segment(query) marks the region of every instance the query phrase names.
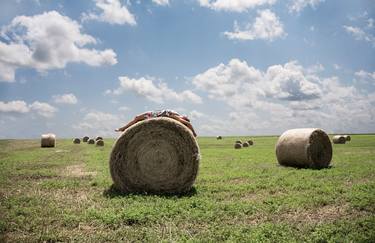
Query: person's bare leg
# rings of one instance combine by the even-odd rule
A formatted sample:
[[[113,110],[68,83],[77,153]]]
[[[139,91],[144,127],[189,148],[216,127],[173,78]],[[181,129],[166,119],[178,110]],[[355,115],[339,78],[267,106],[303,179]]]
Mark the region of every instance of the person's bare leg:
[[[171,115],[170,118],[172,118],[180,122],[189,128],[192,132],[195,137],[198,135],[196,134],[194,129],[191,124],[191,123],[188,122],[180,117],[175,115]]]
[[[141,114],[141,115],[136,116],[134,119],[124,126],[115,130],[117,132],[122,132],[126,130],[127,128],[133,125],[138,122],[143,120],[146,119],[145,116],[145,114]]]

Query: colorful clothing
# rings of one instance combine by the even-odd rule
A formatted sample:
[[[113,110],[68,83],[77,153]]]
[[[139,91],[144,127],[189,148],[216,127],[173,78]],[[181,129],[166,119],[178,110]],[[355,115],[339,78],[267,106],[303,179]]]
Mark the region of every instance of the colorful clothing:
[[[160,117],[168,117],[172,115],[174,115],[181,116],[178,113],[172,110],[158,110],[154,111],[149,111],[144,114],[145,115],[145,119]]]

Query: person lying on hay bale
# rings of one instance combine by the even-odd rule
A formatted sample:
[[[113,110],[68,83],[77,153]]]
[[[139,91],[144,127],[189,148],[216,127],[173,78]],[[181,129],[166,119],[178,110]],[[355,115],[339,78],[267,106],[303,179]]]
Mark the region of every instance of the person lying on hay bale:
[[[129,127],[140,121],[152,118],[161,117],[168,117],[176,120],[180,122],[186,126],[191,130],[195,137],[197,136],[196,132],[192,126],[188,117],[184,115],[181,115],[176,112],[172,110],[158,110],[156,111],[149,111],[138,115],[131,121],[124,126],[115,130],[117,132],[122,132],[126,130]]]

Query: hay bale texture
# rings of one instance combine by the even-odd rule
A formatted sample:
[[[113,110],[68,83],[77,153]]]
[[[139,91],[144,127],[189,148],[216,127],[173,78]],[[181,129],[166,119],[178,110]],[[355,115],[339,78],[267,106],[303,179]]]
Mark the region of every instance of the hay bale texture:
[[[89,138],[88,136],[84,136],[82,140],[84,142],[88,142]]]
[[[95,142],[96,146],[104,146],[104,140],[99,140],[101,139],[98,140]]]
[[[250,146],[254,144],[255,143],[251,140],[248,140],[247,142]]]
[[[177,194],[184,193],[190,191],[195,181],[198,171],[200,156],[199,147],[191,131],[183,124],[173,119],[164,117],[145,120],[137,123],[125,130],[115,143],[112,150],[110,158],[110,171],[114,184],[115,188],[124,193],[138,193]]]
[[[280,165],[289,166],[300,167],[321,168],[328,167],[332,158],[332,146],[330,140],[328,136],[323,130],[314,128],[303,128],[301,129],[295,129],[289,130],[283,133],[279,138],[276,145],[276,153],[277,159]]]
[[[87,144],[95,144],[95,140],[91,138],[91,140],[90,138],[87,142]]]
[[[237,149],[241,149],[242,148],[242,144],[241,143],[237,143],[237,141],[234,145],[234,148]]]
[[[98,135],[95,139],[95,141],[102,140],[103,140],[103,137],[99,136]]]
[[[346,140],[347,141],[351,141],[351,136],[349,135],[343,135]]]
[[[73,141],[74,144],[80,144],[81,140],[78,138],[74,138]]]
[[[248,142],[245,142],[241,145],[244,147],[249,147],[249,146]]]
[[[242,144],[242,141],[240,140],[238,140],[234,143]]]
[[[217,136],[217,140],[221,140],[222,138],[222,136]]]
[[[346,136],[340,135],[336,135],[334,136],[333,136],[332,140],[334,144],[345,144],[347,140],[345,137]]]
[[[41,147],[55,147],[56,143],[56,135],[51,133],[47,133],[49,134],[42,134],[41,137]]]

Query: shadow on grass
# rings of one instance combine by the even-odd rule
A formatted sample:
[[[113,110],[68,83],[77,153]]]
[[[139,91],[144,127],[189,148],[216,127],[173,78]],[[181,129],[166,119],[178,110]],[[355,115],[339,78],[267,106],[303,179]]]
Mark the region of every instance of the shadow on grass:
[[[331,165],[323,167],[315,166],[308,166],[292,165],[282,165],[278,164],[277,166],[284,168],[294,169],[301,170],[320,170],[331,169],[335,166]]]
[[[167,198],[172,198],[179,197],[177,198],[187,197],[191,197],[197,194],[197,191],[195,187],[193,187],[188,191],[184,193],[179,193],[175,194],[169,193],[155,193],[139,192],[125,193],[120,191],[112,184],[109,188],[103,191],[103,196],[110,198],[123,197],[136,195],[151,196],[157,196]]]

